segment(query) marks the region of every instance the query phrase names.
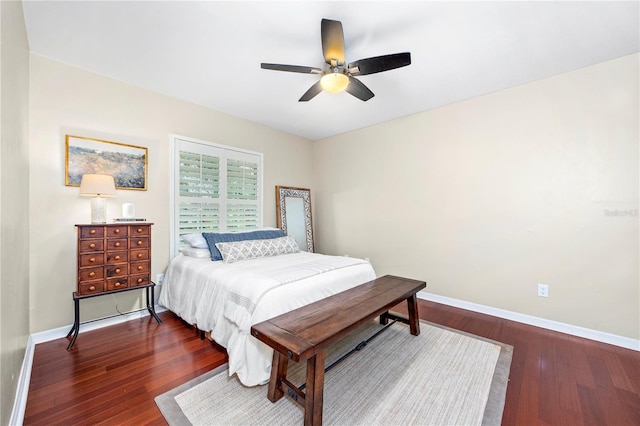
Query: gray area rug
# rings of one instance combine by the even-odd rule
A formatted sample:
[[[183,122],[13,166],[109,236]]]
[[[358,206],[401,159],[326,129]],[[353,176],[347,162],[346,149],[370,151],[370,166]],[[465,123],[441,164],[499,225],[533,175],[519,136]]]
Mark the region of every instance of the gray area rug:
[[[421,321],[421,335],[411,336],[407,325],[395,324],[370,341],[363,349],[354,353],[325,374],[323,424],[329,425],[499,425],[501,421],[512,354],[511,346]],[[229,377],[226,364],[156,398],[156,403],[167,421],[171,426],[193,425],[303,425],[303,408],[286,396],[273,404],[266,398],[267,386],[244,387],[235,376]],[[352,333],[327,351],[327,366],[378,330],[380,326],[373,322]],[[297,385],[304,383],[306,362],[298,364],[291,362],[289,368],[288,379]]]

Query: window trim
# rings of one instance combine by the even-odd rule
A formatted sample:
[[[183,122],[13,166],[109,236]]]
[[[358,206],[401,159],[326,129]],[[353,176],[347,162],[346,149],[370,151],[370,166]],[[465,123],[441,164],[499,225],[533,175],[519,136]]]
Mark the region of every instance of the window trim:
[[[178,254],[177,249],[179,242],[175,240],[178,238],[176,226],[176,207],[177,197],[176,188],[179,171],[176,166],[179,156],[177,151],[180,140],[189,143],[201,145],[206,149],[211,148],[215,150],[222,150],[224,154],[220,157],[225,159],[226,164],[227,153],[233,153],[240,154],[234,159],[239,159],[247,155],[258,156],[260,163],[258,181],[259,188],[258,195],[259,199],[257,203],[259,209],[258,222],[258,228],[263,227],[264,219],[264,154],[260,152],[245,149],[175,134],[170,134],[170,189],[169,193],[170,215],[170,259],[172,259]],[[221,194],[224,190],[226,198],[226,180],[223,184],[221,179]],[[222,223],[226,226],[226,218]],[[223,232],[227,229],[220,229]]]

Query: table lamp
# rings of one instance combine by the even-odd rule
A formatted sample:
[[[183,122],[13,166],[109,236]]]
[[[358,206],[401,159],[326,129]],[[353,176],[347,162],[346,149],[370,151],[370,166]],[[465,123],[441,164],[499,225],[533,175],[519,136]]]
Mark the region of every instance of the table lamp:
[[[116,197],[116,192],[114,179],[111,175],[93,174],[83,174],[80,186],[80,195],[93,197],[91,201],[91,223],[106,223],[106,197]]]

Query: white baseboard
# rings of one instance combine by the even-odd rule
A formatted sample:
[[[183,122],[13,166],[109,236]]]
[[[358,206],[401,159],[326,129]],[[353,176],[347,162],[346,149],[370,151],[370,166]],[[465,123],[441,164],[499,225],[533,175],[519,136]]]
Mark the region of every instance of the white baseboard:
[[[35,346],[35,344],[31,336],[29,336],[26,347],[23,362],[18,380],[13,410],[9,421],[9,425],[22,425],[23,423],[27,400],[33,361]]]
[[[27,400],[34,354],[36,344],[58,339],[66,337],[72,325],[67,326],[31,334],[28,338],[23,362],[18,381],[14,405],[10,420],[8,425],[22,425],[24,420],[24,416]],[[121,315],[104,318],[85,323],[80,325],[79,333],[94,330],[128,321],[145,317],[150,315],[146,308]],[[166,308],[156,305],[155,308],[156,313],[165,312]]]
[[[577,326],[519,313],[491,307],[485,305],[477,304],[461,300],[433,294],[421,291],[417,295],[419,299],[427,300],[459,308],[489,315],[514,321],[551,330],[563,333],[609,344],[633,350],[640,351],[640,340],[630,338]]]

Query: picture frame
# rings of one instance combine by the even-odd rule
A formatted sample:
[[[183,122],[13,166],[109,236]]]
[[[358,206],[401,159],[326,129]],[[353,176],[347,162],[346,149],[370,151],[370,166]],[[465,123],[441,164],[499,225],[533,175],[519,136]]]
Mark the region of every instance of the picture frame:
[[[83,174],[106,174],[114,177],[116,189],[147,191],[148,148],[116,142],[71,135],[65,135],[65,186],[80,186]]]

